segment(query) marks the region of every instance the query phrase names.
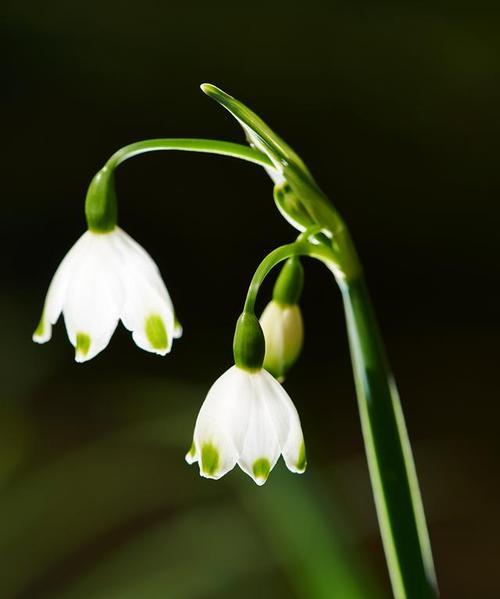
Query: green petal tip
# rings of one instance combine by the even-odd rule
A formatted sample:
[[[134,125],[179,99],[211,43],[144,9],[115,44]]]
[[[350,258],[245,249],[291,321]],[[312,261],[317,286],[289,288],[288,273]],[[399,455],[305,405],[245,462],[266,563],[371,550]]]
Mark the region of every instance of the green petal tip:
[[[77,358],[85,358],[88,354],[90,347],[91,343],[91,339],[89,335],[85,333],[77,333],[76,338],[76,345],[75,349]]]
[[[301,473],[305,471],[307,464],[307,460],[305,446],[304,442],[302,442],[299,452],[299,454],[296,465],[297,470]]]
[[[271,469],[269,460],[266,458],[258,458],[254,463],[252,469],[254,475],[258,482],[262,484],[266,481],[269,475]]]
[[[153,349],[160,350],[166,350],[168,346],[168,335],[162,318],[158,314],[153,314],[146,318],[145,325],[145,331],[147,338]]]
[[[211,443],[205,443],[201,449],[201,469],[203,473],[209,476],[213,476],[217,472],[219,465],[219,453],[216,447]]]
[[[35,338],[39,338],[43,337],[45,330],[45,321],[44,316],[43,314],[33,334],[34,339]]]

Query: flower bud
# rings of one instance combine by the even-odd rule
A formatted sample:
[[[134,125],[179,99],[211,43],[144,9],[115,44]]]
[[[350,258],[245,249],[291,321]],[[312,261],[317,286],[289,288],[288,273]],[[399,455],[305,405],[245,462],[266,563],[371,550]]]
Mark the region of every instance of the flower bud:
[[[295,362],[300,354],[303,343],[303,322],[300,308],[298,304],[303,286],[303,269],[297,257],[288,260],[278,278],[274,288],[273,299],[266,307],[260,319],[260,323],[264,333],[266,348],[263,367],[280,381],[283,381],[286,373]]]

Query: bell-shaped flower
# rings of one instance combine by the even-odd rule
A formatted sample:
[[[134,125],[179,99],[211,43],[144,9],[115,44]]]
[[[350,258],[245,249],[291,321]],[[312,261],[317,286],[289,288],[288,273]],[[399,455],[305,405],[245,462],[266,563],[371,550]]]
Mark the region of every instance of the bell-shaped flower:
[[[189,464],[198,461],[201,475],[208,478],[219,479],[237,464],[259,485],[263,485],[281,454],[289,470],[296,473],[304,472],[306,465],[305,447],[298,413],[288,394],[272,375],[262,368],[253,373],[233,365],[211,387],[199,413],[195,427],[193,444],[186,457]]]
[[[157,266],[146,251],[118,226],[111,231],[103,233],[88,231],[83,234],[69,251],[57,269],[48,290],[41,320],[33,336],[34,342],[43,343],[51,338],[52,328],[62,312],[69,338],[76,350],[75,361],[82,362],[92,358],[106,347],[120,319],[128,330],[132,331],[133,338],[138,346],[148,351],[163,355],[170,351],[173,337],[179,337],[183,329],[176,323],[173,305]]]
[[[233,345],[235,364],[213,384],[201,408],[196,422],[192,446],[186,457],[189,464],[198,461],[201,475],[208,478],[218,479],[238,464],[257,484],[262,485],[282,454],[287,466],[293,472],[302,473],[306,466],[305,446],[299,416],[292,401],[284,389],[271,374],[262,368],[264,353],[264,337],[258,320],[253,313],[244,312],[238,321]]]

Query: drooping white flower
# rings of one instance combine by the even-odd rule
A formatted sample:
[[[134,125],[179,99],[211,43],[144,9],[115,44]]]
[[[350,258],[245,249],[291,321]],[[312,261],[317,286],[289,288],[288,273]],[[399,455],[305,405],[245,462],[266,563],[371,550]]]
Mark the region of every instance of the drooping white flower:
[[[193,444],[185,459],[189,463],[199,462],[200,475],[217,480],[238,464],[259,486],[264,483],[281,454],[289,470],[298,473],[304,472],[306,465],[305,447],[298,413],[292,401],[285,390],[266,370],[258,369],[253,372],[233,365],[211,387],[198,415],[195,427]]]
[[[120,319],[128,330],[132,331],[134,342],[143,349],[162,355],[170,351],[173,337],[179,337],[182,332],[180,325],[176,324],[173,305],[157,266],[146,251],[118,226],[106,233],[85,232],[69,251],[57,269],[48,290],[41,320],[33,336],[35,342],[44,343],[51,338],[52,327],[63,313],[69,339],[76,349],[75,359],[79,362],[88,361],[106,347]]]
[[[264,361],[264,368],[282,383],[286,373],[296,361],[302,349],[304,333],[303,321],[299,304],[282,304],[273,299],[265,308],[260,318],[260,323],[263,329],[266,345]]]

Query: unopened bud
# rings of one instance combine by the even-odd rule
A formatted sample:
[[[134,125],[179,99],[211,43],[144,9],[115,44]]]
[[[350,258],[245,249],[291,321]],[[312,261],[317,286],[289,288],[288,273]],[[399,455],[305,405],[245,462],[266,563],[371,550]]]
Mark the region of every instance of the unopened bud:
[[[278,278],[273,291],[273,299],[266,307],[260,319],[261,325],[264,333],[266,348],[263,367],[279,380],[283,381],[286,373],[296,361],[302,349],[304,333],[302,315],[298,304],[303,286],[303,270],[298,258],[294,257],[287,261]]]

